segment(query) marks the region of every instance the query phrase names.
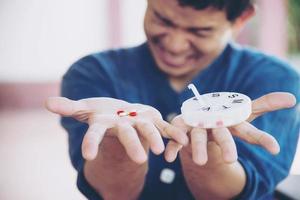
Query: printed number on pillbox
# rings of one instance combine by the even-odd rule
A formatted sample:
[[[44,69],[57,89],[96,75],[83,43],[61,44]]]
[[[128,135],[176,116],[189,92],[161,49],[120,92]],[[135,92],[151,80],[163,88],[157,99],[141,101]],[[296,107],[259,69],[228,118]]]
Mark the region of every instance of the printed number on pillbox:
[[[239,93],[225,92],[219,92],[211,93],[200,95],[196,88],[192,83],[187,87],[192,90],[195,96],[183,102],[181,109],[183,119],[186,124],[193,127],[210,128],[214,128],[227,127],[231,126],[236,125],[248,119],[251,113],[251,99],[247,96],[243,94]]]

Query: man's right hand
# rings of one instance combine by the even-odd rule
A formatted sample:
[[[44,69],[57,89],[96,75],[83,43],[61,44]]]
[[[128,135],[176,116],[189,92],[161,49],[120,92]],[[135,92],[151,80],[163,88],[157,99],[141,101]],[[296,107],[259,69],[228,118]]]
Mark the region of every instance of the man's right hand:
[[[185,133],[171,125],[162,119],[160,112],[150,106],[139,104],[133,104],[117,99],[103,97],[95,98],[89,98],[75,101],[62,97],[52,97],[47,99],[46,104],[46,108],[51,112],[65,116],[72,117],[82,122],[88,123],[89,127],[84,137],[82,144],[82,149],[83,157],[88,160],[92,160],[96,158],[98,151],[98,147],[104,137],[116,137],[125,149],[127,154],[131,160],[139,164],[144,163],[147,159],[147,155],[145,150],[141,141],[145,141],[154,154],[161,154],[164,150],[164,144],[161,136],[174,140],[180,144],[185,145],[188,143],[188,139]],[[126,113],[132,112],[133,116],[127,115],[123,116],[117,113],[123,111]]]

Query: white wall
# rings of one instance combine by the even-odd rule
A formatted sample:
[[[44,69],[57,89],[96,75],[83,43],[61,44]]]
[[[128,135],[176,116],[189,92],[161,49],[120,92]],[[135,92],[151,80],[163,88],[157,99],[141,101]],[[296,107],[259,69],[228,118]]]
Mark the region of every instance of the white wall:
[[[106,31],[107,26],[105,1],[97,0],[1,0],[0,7],[0,82],[12,82],[17,81],[44,82],[48,81],[59,80],[61,76],[66,70],[72,62],[81,56],[91,52],[107,48]]]
[[[143,17],[146,6],[146,0],[44,0],[0,0],[0,82],[46,82],[59,80],[70,64],[82,56],[93,52],[103,50],[109,48],[113,43],[109,35],[114,25],[109,18],[108,1],[115,1],[120,4],[120,42],[115,46],[132,46],[140,43],[145,40],[143,29]]]
[[[143,27],[143,23],[145,11],[146,10],[147,0],[119,0],[122,4],[121,3],[122,23],[122,46],[132,46],[138,44],[139,44],[145,41],[145,36]]]
[[[143,29],[143,20],[147,0],[25,0],[0,0],[0,82],[46,82],[59,80],[70,64],[82,56],[94,52],[114,47],[134,46],[146,40]],[[115,15],[114,11],[109,11],[108,3],[113,2],[120,6],[120,13]],[[118,39],[111,37],[111,31],[120,30]],[[111,16],[119,17],[120,23],[116,24],[113,23]],[[117,28],[118,24],[121,26]]]

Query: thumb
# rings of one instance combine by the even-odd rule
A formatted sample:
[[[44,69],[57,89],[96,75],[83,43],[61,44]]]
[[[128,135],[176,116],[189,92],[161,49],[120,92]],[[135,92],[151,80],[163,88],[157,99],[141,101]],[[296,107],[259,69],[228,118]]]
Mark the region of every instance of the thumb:
[[[82,101],[77,101],[71,100],[67,98],[63,97],[50,97],[46,100],[45,105],[45,107],[51,112],[62,115],[63,116],[72,116],[72,115],[80,113],[80,111],[86,111],[87,109],[87,105]]]
[[[190,126],[186,125],[182,117],[182,115],[179,115],[175,117],[171,122],[171,124],[178,128],[180,128],[182,130],[186,133],[192,129]]]
[[[256,118],[262,115],[267,112],[270,112],[275,111],[280,109],[289,108],[295,106],[296,102],[296,98],[293,94],[285,92],[273,92],[268,94],[267,94],[253,101],[252,102],[252,114],[247,121],[250,122]]]

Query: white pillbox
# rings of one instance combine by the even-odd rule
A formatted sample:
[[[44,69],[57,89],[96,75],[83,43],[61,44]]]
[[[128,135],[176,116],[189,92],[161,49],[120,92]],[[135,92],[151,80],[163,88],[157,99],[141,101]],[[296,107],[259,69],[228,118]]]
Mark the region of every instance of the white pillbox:
[[[190,98],[183,102],[181,109],[183,119],[186,124],[193,127],[210,128],[229,127],[240,123],[248,119],[252,112],[251,99],[247,96],[243,94],[239,93],[231,92],[217,92],[200,95],[194,85],[190,83],[189,88],[193,90],[195,97]]]

